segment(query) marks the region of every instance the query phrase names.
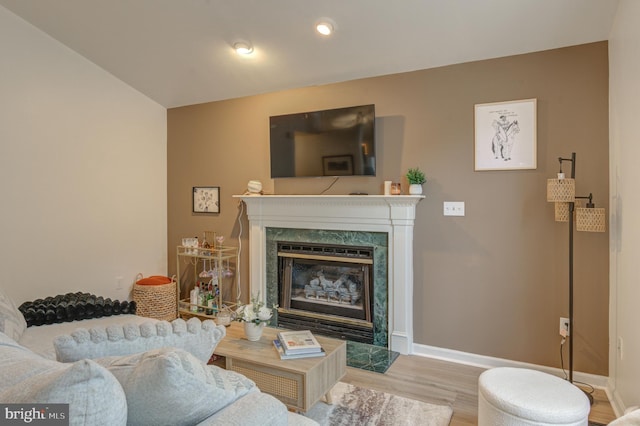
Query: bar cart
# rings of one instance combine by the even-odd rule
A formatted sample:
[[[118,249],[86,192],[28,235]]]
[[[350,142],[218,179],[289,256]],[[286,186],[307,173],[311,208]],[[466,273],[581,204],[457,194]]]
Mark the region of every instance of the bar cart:
[[[195,316],[207,319],[215,319],[220,311],[233,311],[237,305],[237,300],[228,300],[237,294],[237,275],[231,269],[231,263],[235,268],[238,264],[238,251],[237,247],[219,245],[215,247],[205,247],[177,246],[177,308],[179,317],[191,317]],[[200,295],[196,301],[192,300],[192,290],[199,285],[207,285],[207,297],[203,300]]]

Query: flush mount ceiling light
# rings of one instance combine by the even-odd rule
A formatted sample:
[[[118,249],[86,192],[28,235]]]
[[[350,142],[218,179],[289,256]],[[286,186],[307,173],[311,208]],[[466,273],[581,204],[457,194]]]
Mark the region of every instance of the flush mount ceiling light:
[[[324,36],[328,36],[332,34],[337,28],[335,22],[329,18],[321,18],[316,22],[315,27],[316,31],[320,34]]]
[[[240,41],[236,41],[233,45],[233,47],[236,52],[237,53],[241,55],[248,55],[252,53],[253,51],[253,46],[248,42],[241,40]]]

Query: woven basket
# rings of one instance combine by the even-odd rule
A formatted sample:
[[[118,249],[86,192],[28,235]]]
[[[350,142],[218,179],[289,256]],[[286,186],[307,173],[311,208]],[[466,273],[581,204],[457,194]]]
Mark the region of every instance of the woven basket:
[[[133,299],[137,305],[136,315],[162,320],[171,321],[177,318],[177,298],[176,289],[177,284],[174,276],[171,283],[159,285],[144,285],[134,284],[133,289]]]

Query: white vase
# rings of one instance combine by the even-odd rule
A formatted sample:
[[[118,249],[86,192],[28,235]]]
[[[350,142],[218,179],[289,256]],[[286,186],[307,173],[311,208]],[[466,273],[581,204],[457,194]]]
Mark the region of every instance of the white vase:
[[[249,341],[256,341],[260,340],[263,330],[265,323],[256,324],[252,322],[244,322],[244,327],[245,335]]]
[[[421,195],[422,193],[422,185],[420,184],[411,184],[409,187],[409,194],[414,195]]]

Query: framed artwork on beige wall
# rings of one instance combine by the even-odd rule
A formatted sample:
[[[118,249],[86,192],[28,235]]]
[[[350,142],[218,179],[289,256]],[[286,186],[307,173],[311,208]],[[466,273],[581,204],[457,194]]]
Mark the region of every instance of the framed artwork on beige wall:
[[[475,104],[474,119],[474,149],[475,171],[533,169],[537,169],[537,98],[529,99],[479,104]]]
[[[219,200],[220,192],[220,187],[193,187],[193,204],[192,211],[195,213],[220,213],[220,204]]]

